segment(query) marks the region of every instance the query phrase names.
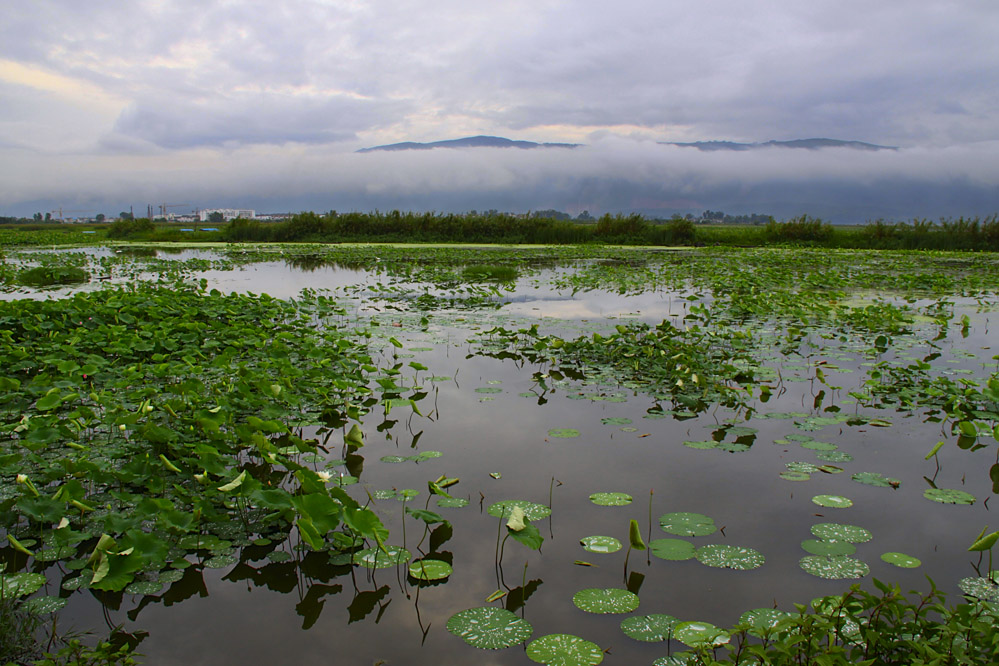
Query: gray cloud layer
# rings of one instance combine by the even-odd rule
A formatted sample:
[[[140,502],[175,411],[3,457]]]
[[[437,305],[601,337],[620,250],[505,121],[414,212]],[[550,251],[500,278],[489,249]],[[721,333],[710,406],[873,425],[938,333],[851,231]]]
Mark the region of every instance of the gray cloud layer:
[[[701,3],[526,0],[416,3],[407,0],[274,2],[45,0],[8,6],[0,22],[0,206],[8,209],[70,198],[122,202],[142,197],[216,200],[257,198],[263,205],[290,208],[381,205],[452,207],[666,209],[669,202],[754,207],[762,212],[811,195],[813,204],[837,208],[839,197],[868,202],[868,211],[901,210],[912,196],[887,184],[918,183],[917,191],[935,192],[934,216],[994,205],[999,133],[999,3],[906,0],[824,2],[707,0]],[[829,136],[904,147],[895,157],[858,155],[712,157],[676,153],[651,142],[722,139],[753,141]],[[351,158],[349,152],[363,145],[456,138],[476,134],[594,144],[573,156],[477,154]]]

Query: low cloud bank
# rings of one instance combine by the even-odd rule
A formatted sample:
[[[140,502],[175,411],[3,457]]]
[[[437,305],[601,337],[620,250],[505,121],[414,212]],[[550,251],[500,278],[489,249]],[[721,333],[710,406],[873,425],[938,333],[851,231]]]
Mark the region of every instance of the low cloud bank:
[[[57,157],[0,146],[0,214],[26,214],[48,207],[91,208],[110,215],[132,204],[144,210],[145,203],[188,202],[194,207],[251,206],[261,211],[409,209],[439,212],[496,209],[516,212],[553,208],[573,213],[636,212],[661,216],[712,209],[733,213],[769,213],[781,218],[807,213],[837,222],[990,214],[999,210],[999,141],[944,148],[913,148],[875,152],[846,149],[801,150],[777,148],[743,152],[702,152],[694,149],[604,135],[576,150],[454,149],[356,154],[341,147],[295,143],[228,149],[203,147],[170,151],[154,149],[130,156],[110,153]]]

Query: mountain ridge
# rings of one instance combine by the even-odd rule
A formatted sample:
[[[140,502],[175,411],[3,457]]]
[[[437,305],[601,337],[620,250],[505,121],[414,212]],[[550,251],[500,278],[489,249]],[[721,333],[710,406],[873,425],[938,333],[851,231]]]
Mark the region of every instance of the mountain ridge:
[[[358,149],[356,153],[364,153],[380,151],[427,150],[439,148],[512,148],[525,149],[548,148],[576,148],[582,144],[562,143],[541,143],[529,141],[513,140],[502,137],[480,135],[464,138],[423,143],[419,142],[403,142],[376,146]]]
[[[894,146],[885,146],[858,141],[821,138],[810,138],[781,141],[773,140],[762,142],[746,143],[727,141],[668,142],[657,142],[661,145],[671,145],[683,147],[692,147],[702,151],[746,151],[773,147],[784,148],[816,150],[824,148],[837,148],[841,147],[857,150],[877,151],[884,150],[899,150]]]

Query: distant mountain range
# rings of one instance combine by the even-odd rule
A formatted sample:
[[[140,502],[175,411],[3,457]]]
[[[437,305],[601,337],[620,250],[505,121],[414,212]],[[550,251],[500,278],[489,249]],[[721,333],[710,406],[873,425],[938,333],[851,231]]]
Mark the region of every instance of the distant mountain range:
[[[672,145],[684,147],[692,147],[702,151],[745,151],[773,147],[816,150],[824,148],[846,148],[869,151],[890,150],[897,150],[897,147],[889,146],[884,146],[857,141],[849,141],[821,138],[812,138],[783,141],[772,140],[758,143],[743,143],[727,141],[702,141],[685,143],[677,142],[658,142],[664,145]]]
[[[411,142],[406,142],[363,148],[355,152],[362,153],[381,151],[426,150],[438,148],[514,148],[525,149],[548,148],[575,148],[582,144],[560,143],[539,143],[528,141],[518,141],[500,137],[479,135],[471,137],[425,143]]]

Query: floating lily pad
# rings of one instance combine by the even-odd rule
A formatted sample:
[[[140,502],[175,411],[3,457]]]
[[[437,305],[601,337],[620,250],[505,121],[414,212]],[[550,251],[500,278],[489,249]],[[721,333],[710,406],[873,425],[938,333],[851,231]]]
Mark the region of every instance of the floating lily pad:
[[[598,492],[590,495],[589,500],[598,506],[622,506],[630,504],[633,500],[632,496],[625,493],[617,492]]]
[[[738,570],[750,570],[760,567],[765,561],[764,556],[753,548],[715,544],[704,546],[696,550],[696,559],[703,564],[717,568],[728,568]]]
[[[612,553],[622,549],[622,544],[618,539],[607,536],[589,536],[581,539],[580,542],[585,550],[589,552],[600,553]]]
[[[696,553],[696,549],[694,545],[686,541],[679,539],[657,539],[652,541],[648,544],[652,554],[662,559],[672,561],[684,561],[694,558]]]
[[[821,540],[809,539],[801,542],[802,548],[807,552],[814,555],[827,556],[843,555],[846,556],[853,555],[856,551],[856,546],[848,541]]]
[[[925,498],[935,502],[949,504],[959,504],[970,505],[975,503],[976,497],[962,490],[950,489],[930,488],[925,490],[923,494]]]
[[[523,642],[532,635],[533,627],[528,621],[505,609],[493,607],[480,607],[461,611],[453,615],[448,619],[446,627],[449,632],[461,638],[468,644],[481,649],[504,649]]]
[[[473,390],[477,393],[484,394],[495,394],[502,393],[503,389],[496,387],[480,387]]]
[[[355,563],[368,568],[380,569],[395,566],[409,561],[411,554],[408,550],[400,547],[390,546],[386,546],[386,552],[377,547],[365,549],[359,551],[355,553],[353,559]]]
[[[532,661],[550,666],[596,666],[603,661],[603,652],[596,644],[573,635],[565,634],[549,634],[533,641],[527,645],[526,654]]]
[[[589,588],[577,592],[573,597],[573,603],[583,611],[600,614],[615,613],[624,613],[634,611],[639,605],[639,596],[625,589],[611,588],[602,589],[598,588]]]
[[[397,493],[395,489],[379,489],[372,492],[372,497],[377,500],[384,500],[391,499],[395,498]]]
[[[837,463],[843,463],[850,462],[854,460],[853,456],[848,453],[840,451],[821,451],[816,454],[816,457],[823,461]]]
[[[235,564],[238,560],[238,555],[234,553],[227,553],[214,556],[205,560],[204,563],[204,567],[212,569],[220,569]]]
[[[660,517],[660,526],[665,532],[681,536],[706,536],[715,532],[717,528],[713,519],[703,514],[684,512],[667,513]]]
[[[581,433],[575,429],[561,428],[563,429],[550,429],[548,432],[549,437],[556,438],[577,438]]]
[[[633,422],[630,418],[622,417],[609,417],[607,418],[602,418],[601,422],[606,425],[627,425]]]
[[[999,585],[985,577],[970,577],[959,580],[958,586],[966,595],[993,603],[999,603]]]
[[[806,462],[788,462],[785,466],[788,471],[805,473],[809,474],[819,472],[819,466]]]
[[[816,537],[830,541],[844,541],[852,543],[863,543],[871,540],[873,536],[871,532],[861,527],[850,525],[834,523],[820,523],[812,526],[810,531]]]
[[[852,480],[863,484],[878,487],[891,487],[896,488],[900,485],[901,481],[897,479],[885,476],[879,473],[869,472],[863,472],[852,475]]]
[[[920,559],[898,552],[889,552],[881,555],[881,559],[886,562],[902,568],[916,568],[922,565]]]
[[[848,508],[853,506],[853,501],[845,497],[837,495],[818,495],[812,498],[812,502],[820,506],[831,508]]]
[[[523,500],[504,500],[493,504],[488,507],[487,512],[490,516],[498,518],[509,516],[514,506],[520,507],[524,512],[525,516],[532,521],[543,519],[551,514],[551,509],[543,505]]]
[[[752,627],[748,630],[748,634],[761,638],[766,637],[778,624],[781,620],[791,616],[787,612],[772,608],[761,608],[747,611],[740,616],[739,620],[739,624],[747,624]]]
[[[407,456],[388,455],[380,458],[380,462],[391,463],[401,463],[409,461],[411,459]]]
[[[726,430],[726,434],[738,437],[756,434],[759,431],[753,427],[737,425],[739,426],[732,426]]]
[[[451,565],[443,561],[431,559],[424,559],[412,562],[409,566],[409,575],[418,580],[441,580],[447,578],[453,573],[453,569]]]
[[[731,453],[739,453],[748,451],[752,448],[749,445],[736,442],[719,442],[715,448]]]
[[[827,579],[855,579],[865,577],[869,572],[869,566],[862,561],[846,556],[834,556],[830,557],[818,556],[807,556],[798,561],[801,568],[811,575]]]
[[[21,609],[33,615],[38,616],[53,613],[63,608],[67,604],[68,599],[52,596],[41,596],[27,600],[21,605]]]
[[[125,593],[130,594],[134,594],[151,595],[156,594],[164,587],[164,583],[161,581],[137,581],[128,585],[125,589]]]
[[[710,623],[694,621],[680,622],[674,629],[674,638],[691,648],[710,647],[721,645],[729,642],[730,638],[729,634]]]
[[[19,597],[31,595],[42,587],[46,581],[46,577],[42,574],[36,573],[20,572],[22,573],[4,574],[0,573],[0,580],[4,594],[5,599],[15,599]]]
[[[814,440],[800,443],[802,448],[805,448],[810,450],[827,452],[836,451],[839,447],[836,445],[831,443]]]
[[[784,471],[779,473],[779,477],[784,480],[798,482],[802,482],[810,480],[811,477],[809,473],[794,471]]]
[[[463,508],[469,504],[469,500],[464,498],[450,497],[438,497],[437,506],[443,508]]]
[[[683,446],[697,450],[709,450],[718,448],[719,442],[712,440],[705,440],[703,441],[683,441]]]
[[[679,621],[673,616],[662,614],[653,614],[646,616],[637,616],[625,618],[621,623],[620,628],[628,637],[645,642],[661,642],[671,639],[675,628]]]

